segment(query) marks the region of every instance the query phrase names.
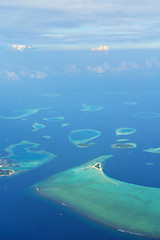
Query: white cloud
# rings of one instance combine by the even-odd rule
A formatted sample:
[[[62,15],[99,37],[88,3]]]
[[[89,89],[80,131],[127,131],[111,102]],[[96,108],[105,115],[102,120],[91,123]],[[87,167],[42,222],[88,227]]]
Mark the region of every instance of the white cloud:
[[[109,51],[110,50],[109,46],[104,45],[104,47],[102,44],[101,46],[94,48],[90,49],[93,51]]]
[[[25,50],[23,49],[30,48],[32,47],[24,45],[19,45],[14,44],[10,45],[13,46],[11,47],[19,51],[23,52]]]
[[[132,62],[127,63],[123,61],[119,64],[121,65],[116,66],[112,66],[107,62],[106,62],[103,64],[96,66],[89,66],[88,65],[87,70],[91,72],[95,72],[100,74],[108,72],[117,72],[126,71],[132,69],[138,69],[142,67],[138,63],[134,62],[130,61]]]
[[[133,2],[124,0],[118,0],[120,1],[115,0],[109,1],[99,0],[98,2],[95,0],[89,1],[91,0],[61,0],[57,1],[49,0],[17,0],[4,0],[6,1],[1,1],[1,6],[17,7],[24,8],[33,9],[31,8],[46,9],[52,9],[75,10],[79,11],[83,13],[86,12],[90,14],[96,12],[103,11],[107,13],[116,13],[121,12],[127,14],[133,14],[138,12],[140,14],[144,12],[147,14],[150,13],[155,13],[159,12],[160,7],[160,3],[159,0],[134,0]]]
[[[23,52],[26,47],[26,45],[20,45],[12,44],[12,48],[13,48],[22,52],[22,50]]]
[[[114,69],[117,71],[125,71],[129,69],[129,68],[125,62],[121,62],[120,66],[119,66],[116,68]]]
[[[160,61],[156,58],[150,58],[152,59],[147,59],[146,58],[145,63],[148,68],[157,67],[159,68],[160,66]]]
[[[130,62],[130,64],[131,68],[136,69],[140,68],[139,64],[135,62]]]
[[[43,72],[40,71],[36,71],[30,74],[29,75],[30,78],[43,79],[47,77],[47,74]]]
[[[7,70],[5,71],[4,72],[8,80],[15,81],[19,81],[20,80],[18,75],[14,72],[11,72]]]
[[[49,0],[6,0],[0,2],[0,26],[2,34],[1,33],[0,44],[19,42],[19,39],[25,39],[25,43],[29,43],[32,42],[32,46],[38,46],[44,48],[57,49],[57,44],[60,49],[89,49],[97,43],[107,43],[112,49],[127,48],[160,48],[160,32],[159,28],[160,22],[160,0],[136,0],[132,1],[126,0],[114,0],[110,1],[100,0],[61,0],[57,1]]]
[[[75,65],[77,64],[71,64],[73,65],[68,65],[65,70],[66,73],[76,73],[80,71],[80,69]]]
[[[95,67],[89,66],[88,65],[87,70],[91,72],[102,73],[104,73],[110,70],[111,70],[111,66],[107,63],[109,62],[105,62],[103,65],[93,66]]]
[[[47,77],[47,74],[45,72],[39,71],[29,72],[25,69],[21,70],[17,73],[13,71],[7,70],[2,69],[0,72],[0,75],[3,76],[1,77],[10,81],[19,81],[21,83],[24,77],[26,77],[26,76],[30,78],[41,79],[43,79]]]

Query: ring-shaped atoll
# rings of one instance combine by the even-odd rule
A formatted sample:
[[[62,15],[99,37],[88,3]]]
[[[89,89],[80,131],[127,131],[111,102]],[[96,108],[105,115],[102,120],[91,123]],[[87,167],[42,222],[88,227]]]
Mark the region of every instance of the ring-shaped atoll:
[[[136,105],[137,103],[138,102],[131,101],[129,102],[124,102],[125,105]]]
[[[43,94],[38,94],[45,97],[49,97],[53,98],[61,96],[61,94],[59,93],[41,93]]]
[[[105,161],[112,157],[112,155],[105,155],[79,166],[57,174],[52,176],[45,181],[37,183],[34,189],[39,189],[35,192],[53,201],[65,204],[66,207],[70,207],[79,213],[84,215],[105,225],[113,227],[120,231],[140,235],[160,238],[160,229],[159,225],[160,213],[160,189],[127,183],[113,179],[103,172],[103,166]]]
[[[135,133],[137,130],[133,128],[119,128],[117,129],[116,130],[116,135],[127,135]]]
[[[94,111],[98,111],[103,109],[103,107],[95,105],[92,105],[82,104],[82,108],[81,111],[92,111],[90,112]]]
[[[70,124],[68,123],[62,123],[61,126],[63,128],[68,126]]]
[[[156,148],[151,148],[144,150],[145,152],[154,153],[160,153],[160,147]]]
[[[78,147],[89,147],[94,145],[94,143],[90,143],[90,141],[100,136],[101,134],[101,132],[96,130],[90,129],[78,129],[80,130],[75,130],[71,132],[70,131],[69,137],[69,141],[70,141],[75,145]]]
[[[36,122],[32,125],[33,129],[32,131],[37,131],[46,127],[44,124],[41,124]]]
[[[18,114],[15,116],[1,116],[0,114],[0,118],[5,119],[10,119],[11,120],[24,118],[30,116],[30,115],[38,113],[39,109],[38,108],[36,109],[28,109],[16,111],[13,112]]]
[[[0,168],[1,172],[0,176],[2,176],[7,175],[7,171],[8,172],[8,176],[14,174],[16,174],[23,171],[23,172],[31,170],[38,167],[56,157],[57,156],[53,154],[45,151],[39,150],[33,150],[33,148],[36,148],[40,146],[40,144],[27,141],[24,140],[19,143],[11,145],[4,150],[7,152],[7,155],[3,157],[3,155],[0,159]]]
[[[49,118],[43,118],[43,120],[47,121],[56,122],[64,120],[64,117],[51,117]]]
[[[45,135],[43,136],[42,137],[48,140],[52,138],[50,135]]]
[[[152,118],[156,118],[160,117],[160,113],[152,112],[139,112],[141,113],[137,113],[133,114],[134,117],[148,119]]]
[[[115,141],[122,142],[129,141],[129,139],[118,139]]]

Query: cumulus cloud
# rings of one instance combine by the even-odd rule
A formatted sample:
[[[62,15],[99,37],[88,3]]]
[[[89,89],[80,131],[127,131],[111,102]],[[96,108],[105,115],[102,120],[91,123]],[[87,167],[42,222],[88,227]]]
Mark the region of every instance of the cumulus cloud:
[[[129,69],[129,65],[128,67],[127,64],[125,62],[121,62],[120,67],[119,65],[116,69],[115,67],[115,70],[120,71],[124,71]]]
[[[43,79],[47,77],[47,74],[43,72],[39,71],[35,71],[37,72],[34,72],[30,74],[29,75],[30,78]]]
[[[150,58],[152,59],[147,59],[146,58],[145,63],[148,68],[157,67],[159,68],[160,66],[160,61],[156,58]]]
[[[26,77],[36,79],[43,79],[47,77],[47,74],[45,72],[39,71],[28,72],[26,69],[20,70],[17,74],[16,72],[4,69],[3,68],[0,72],[1,77],[10,81],[19,81],[20,84],[25,76]]]
[[[132,62],[132,61],[127,63],[123,61],[117,66],[112,66],[107,62],[106,62],[103,64],[96,66],[89,66],[87,67],[87,71],[99,73],[97,74],[101,74],[109,72],[117,72],[126,71],[128,70],[141,68],[143,66],[141,66],[137,63],[136,62]]]
[[[80,69],[75,65],[77,64],[71,64],[73,65],[68,65],[65,70],[66,73],[76,73],[80,71]]]
[[[96,48],[93,48],[90,50],[95,51],[109,51],[110,50],[109,46],[105,45],[102,45]]]
[[[4,72],[8,80],[15,81],[19,81],[20,80],[18,76],[15,72],[11,72],[7,70],[5,71]]]
[[[88,65],[87,70],[91,72],[95,72],[100,74],[103,73],[107,72],[107,71],[111,70],[111,66],[107,63],[109,62],[105,62],[103,65],[93,66],[95,67],[89,66]]]
[[[19,51],[23,52],[25,50],[23,49],[30,48],[32,47],[24,45],[19,45],[14,44],[10,45],[13,46],[11,47]]]

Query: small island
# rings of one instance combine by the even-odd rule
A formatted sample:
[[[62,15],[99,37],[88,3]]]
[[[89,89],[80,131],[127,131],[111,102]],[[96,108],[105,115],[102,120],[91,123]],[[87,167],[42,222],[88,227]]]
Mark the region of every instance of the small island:
[[[78,147],[82,148],[86,148],[89,147],[94,146],[95,143],[94,142],[90,143],[78,143],[80,142],[77,143]]]
[[[116,130],[116,135],[129,135],[135,133],[137,130],[133,128],[119,128],[117,129]]]
[[[41,137],[44,137],[42,138],[48,139],[48,140],[52,138],[50,135],[45,135]]]
[[[151,148],[144,150],[143,151],[151,153],[158,153],[159,155],[160,151],[160,147],[156,147],[158,148]]]
[[[118,139],[115,141],[122,142],[129,141],[129,139]]]
[[[99,163],[98,161],[94,166],[93,164],[93,168],[97,168],[98,170],[102,170],[101,165],[100,161]]]
[[[3,158],[5,159],[1,158],[0,159],[0,177],[5,176],[10,176],[14,174],[15,172],[9,168],[12,168],[13,164],[12,163],[9,159]]]
[[[136,144],[134,143],[118,143],[114,144],[110,147],[115,148],[122,149],[131,148],[135,148],[136,146]]]
[[[133,114],[134,117],[148,119],[152,118],[156,118],[160,117],[160,113],[152,112],[141,112],[139,113]]]
[[[82,108],[81,111],[87,111],[91,112],[98,111],[103,109],[103,107],[95,105],[92,105],[82,104]]]
[[[14,113],[18,113],[14,116],[4,116],[0,115],[0,118],[5,119],[15,120],[18,119],[22,119],[31,115],[34,114],[38,113],[39,109],[37,108],[35,109],[28,109],[16,111],[14,111]]]
[[[125,105],[136,105],[137,103],[138,102],[130,101],[128,102],[124,102]]]
[[[78,147],[84,148],[85,147],[90,147],[94,145],[95,143],[92,142],[92,144],[90,141],[100,136],[101,134],[101,132],[96,130],[88,129],[78,129],[80,130],[75,130],[71,132],[70,131],[69,137],[69,141],[71,142]]]
[[[36,148],[40,146],[40,144],[35,143],[24,140],[19,143],[11,145],[4,150],[7,152],[7,155],[0,158],[0,176],[10,176],[21,172],[25,172],[33,169],[42,165],[47,162],[56,157],[57,156],[53,154],[42,150],[33,150],[33,148]]]
[[[4,170],[0,169],[0,177],[6,176],[10,176],[14,174],[15,172],[13,170],[7,169],[9,170]]]
[[[48,97],[53,98],[58,97],[62,95],[59,93],[41,93],[43,94],[38,94],[45,97]]]
[[[62,129],[64,127],[66,127],[70,124],[68,123],[65,123],[61,124]]]
[[[41,124],[36,122],[32,125],[33,129],[32,131],[37,131],[46,127],[44,124]]]
[[[43,118],[43,120],[48,121],[54,122],[58,122],[64,120],[64,117],[52,117],[48,118]]]

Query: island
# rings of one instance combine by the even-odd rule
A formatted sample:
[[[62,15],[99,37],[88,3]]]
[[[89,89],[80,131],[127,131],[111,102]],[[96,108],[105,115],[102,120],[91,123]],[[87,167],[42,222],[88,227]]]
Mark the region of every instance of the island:
[[[131,101],[129,102],[124,102],[125,105],[136,105],[137,103],[138,102]]]
[[[97,162],[94,166],[93,164],[93,168],[97,168],[97,169],[102,171],[101,163],[99,162]]]
[[[9,159],[4,158],[0,158],[0,177],[5,176],[10,176],[15,173],[14,172],[14,171],[10,169],[12,166],[11,160],[10,162]]]
[[[13,118],[13,120],[18,119],[22,119],[31,115],[34,114],[38,113],[39,109],[37,108],[35,109],[28,109],[16,111],[13,112],[18,114],[15,115],[17,116],[4,116],[0,115],[0,118],[4,119],[8,119],[12,120]]]
[[[90,111],[90,112],[94,111],[98,111],[103,109],[103,107],[95,105],[92,105],[82,104],[81,103],[82,107],[81,111]]]
[[[1,156],[0,160],[0,164],[1,176],[8,176],[19,173],[20,172],[25,172],[31,170],[40,166],[56,157],[56,155],[42,150],[33,150],[33,148],[36,148],[40,146],[40,144],[31,142],[29,141],[24,140],[19,143],[11,145],[4,150],[8,153],[7,154],[6,156]]]
[[[156,147],[158,148],[151,148],[144,150],[143,151],[151,153],[160,153],[160,147]]]
[[[32,126],[34,129],[31,131],[37,131],[46,127],[44,124],[42,124],[35,122]]]
[[[44,93],[40,94],[37,94],[45,97],[49,97],[53,98],[61,96],[61,94],[59,93]]]
[[[65,123],[61,124],[61,126],[62,128],[68,126],[70,124],[68,123]]]
[[[69,137],[69,141],[71,142],[78,147],[89,147],[94,145],[94,143],[90,143],[90,141],[100,136],[101,134],[101,132],[96,130],[90,129],[78,129],[80,130],[75,130],[70,132]]]
[[[58,122],[64,120],[64,117],[52,117],[48,118],[43,118],[43,120],[48,121],[54,122]]]
[[[160,117],[160,113],[152,112],[139,112],[141,113],[137,113],[133,114],[134,117],[148,119],[152,118],[156,118]]]
[[[41,136],[44,137],[42,138],[48,139],[48,140],[52,138],[52,137],[48,135]]]
[[[129,139],[117,139],[116,141],[120,142],[129,141]]]
[[[132,134],[136,132],[136,129],[132,128],[120,128],[116,129],[116,135],[128,135]]]
[[[90,143],[83,143],[77,142],[77,146],[81,148],[87,148],[93,146],[94,146],[95,143],[94,142]]]
[[[103,171],[102,167],[105,163],[105,161],[111,161],[112,155],[105,155],[99,157],[79,166],[54,175],[45,180],[38,183],[33,186],[33,194],[38,194],[49,199],[47,200],[52,201],[66,204],[64,205],[87,217],[104,225],[112,227],[120,231],[139,235],[160,238],[160,230],[159,226],[160,212],[160,189],[127,183],[111,178]]]
[[[15,172],[14,171],[9,169],[10,170],[2,170],[0,167],[0,177],[9,176],[13,175]]]
[[[123,149],[130,148],[135,148],[136,146],[136,144],[134,143],[115,143],[117,144],[112,144],[112,146],[110,147],[115,148]]]

